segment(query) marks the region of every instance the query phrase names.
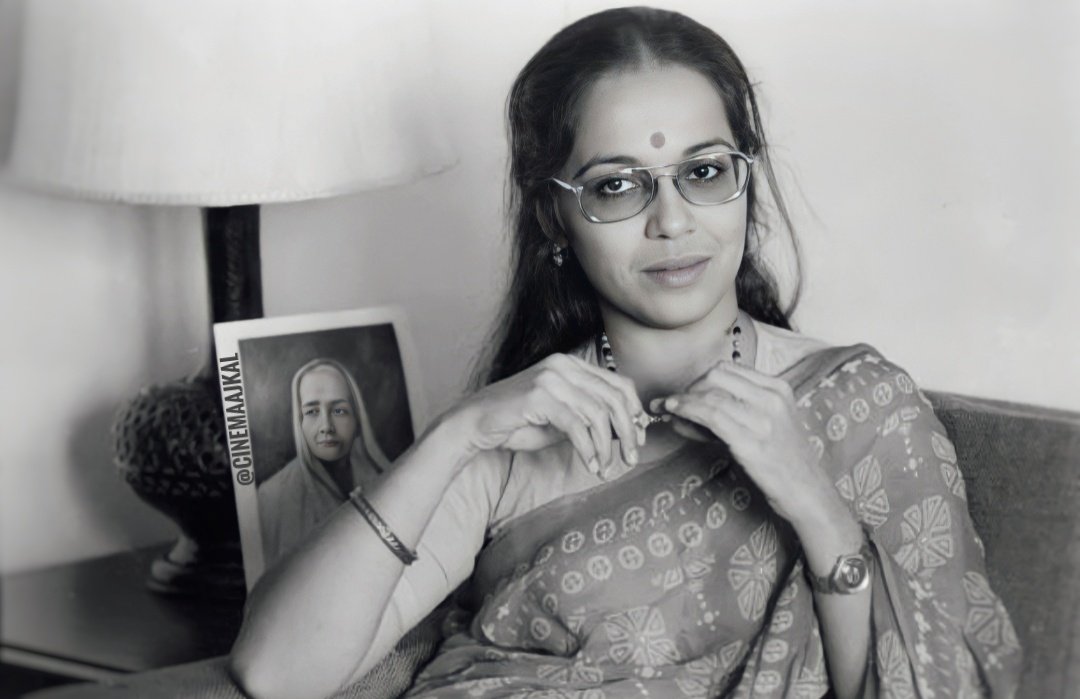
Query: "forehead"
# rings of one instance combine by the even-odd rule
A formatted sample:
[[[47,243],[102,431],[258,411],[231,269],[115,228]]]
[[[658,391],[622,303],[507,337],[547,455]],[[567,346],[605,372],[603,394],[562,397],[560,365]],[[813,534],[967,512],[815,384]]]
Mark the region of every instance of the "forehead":
[[[734,143],[723,100],[714,85],[701,73],[678,65],[615,73],[601,78],[584,95],[578,110],[575,141],[569,164],[581,163],[598,154],[627,155],[644,161],[679,155],[689,146],[719,137]],[[663,147],[655,147],[657,133],[663,134]]]
[[[342,399],[348,399],[348,388],[343,376],[335,369],[328,367],[319,367],[305,374],[301,378],[298,390],[302,402],[309,400]]]

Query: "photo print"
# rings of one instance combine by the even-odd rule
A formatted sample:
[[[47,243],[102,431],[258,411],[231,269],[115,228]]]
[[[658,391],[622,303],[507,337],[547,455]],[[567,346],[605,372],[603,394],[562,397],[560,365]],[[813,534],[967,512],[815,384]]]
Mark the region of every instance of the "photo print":
[[[218,323],[214,332],[247,587],[251,588],[260,575],[308,535],[357,488],[369,487],[414,440],[424,417],[418,391],[414,359],[403,313],[391,307]]]

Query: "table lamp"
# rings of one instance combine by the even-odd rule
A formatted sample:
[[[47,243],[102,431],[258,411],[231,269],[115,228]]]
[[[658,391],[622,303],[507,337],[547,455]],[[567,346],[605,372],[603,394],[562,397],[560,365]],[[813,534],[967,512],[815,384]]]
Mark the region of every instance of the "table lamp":
[[[259,205],[334,196],[407,182],[448,168],[454,159],[435,121],[428,20],[420,0],[371,3],[337,0],[303,3],[287,0],[187,0],[182,3],[149,3],[144,0],[70,0],[25,3],[16,117],[7,175],[11,181],[59,195],[139,205],[202,207],[212,323],[258,317],[263,314],[259,254]],[[175,520],[182,532],[174,547],[152,565],[147,584],[160,592],[241,597],[244,587],[235,511],[211,335],[209,358],[198,377],[144,389],[118,412],[113,429],[117,467],[139,496]]]

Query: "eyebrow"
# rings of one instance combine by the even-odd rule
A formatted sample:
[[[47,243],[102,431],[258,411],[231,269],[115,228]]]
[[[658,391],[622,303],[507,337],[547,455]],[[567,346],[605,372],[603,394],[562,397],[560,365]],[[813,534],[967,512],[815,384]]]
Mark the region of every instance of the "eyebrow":
[[[321,404],[321,401],[317,400],[313,400],[302,403],[302,407],[316,406]],[[350,402],[346,399],[336,399],[330,402],[331,404],[346,403]]]
[[[634,167],[641,166],[641,161],[631,156],[627,155],[599,154],[589,159],[574,175],[571,179],[576,180],[588,170],[598,165],[609,164],[618,164]],[[736,147],[723,138],[716,137],[691,146],[684,150],[682,156],[687,158],[704,149],[721,145],[736,151]]]

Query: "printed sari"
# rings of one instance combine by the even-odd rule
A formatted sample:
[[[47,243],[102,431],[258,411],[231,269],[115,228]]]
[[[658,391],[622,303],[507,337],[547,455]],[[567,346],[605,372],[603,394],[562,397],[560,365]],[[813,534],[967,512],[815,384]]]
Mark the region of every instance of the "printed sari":
[[[612,482],[554,500],[511,521],[481,552],[472,581],[475,614],[453,631],[407,696],[433,698],[584,699],[722,697],[820,698],[829,688],[823,646],[799,543],[790,526],[777,516],[721,443],[687,445],[656,464],[642,466]],[[1018,680],[1021,652],[1006,611],[987,583],[981,544],[971,522],[955,451],[929,403],[907,375],[866,345],[817,351],[782,374],[793,386],[807,436],[839,492],[867,532],[875,559],[872,576],[872,638],[865,696],[894,698],[1012,696]]]

